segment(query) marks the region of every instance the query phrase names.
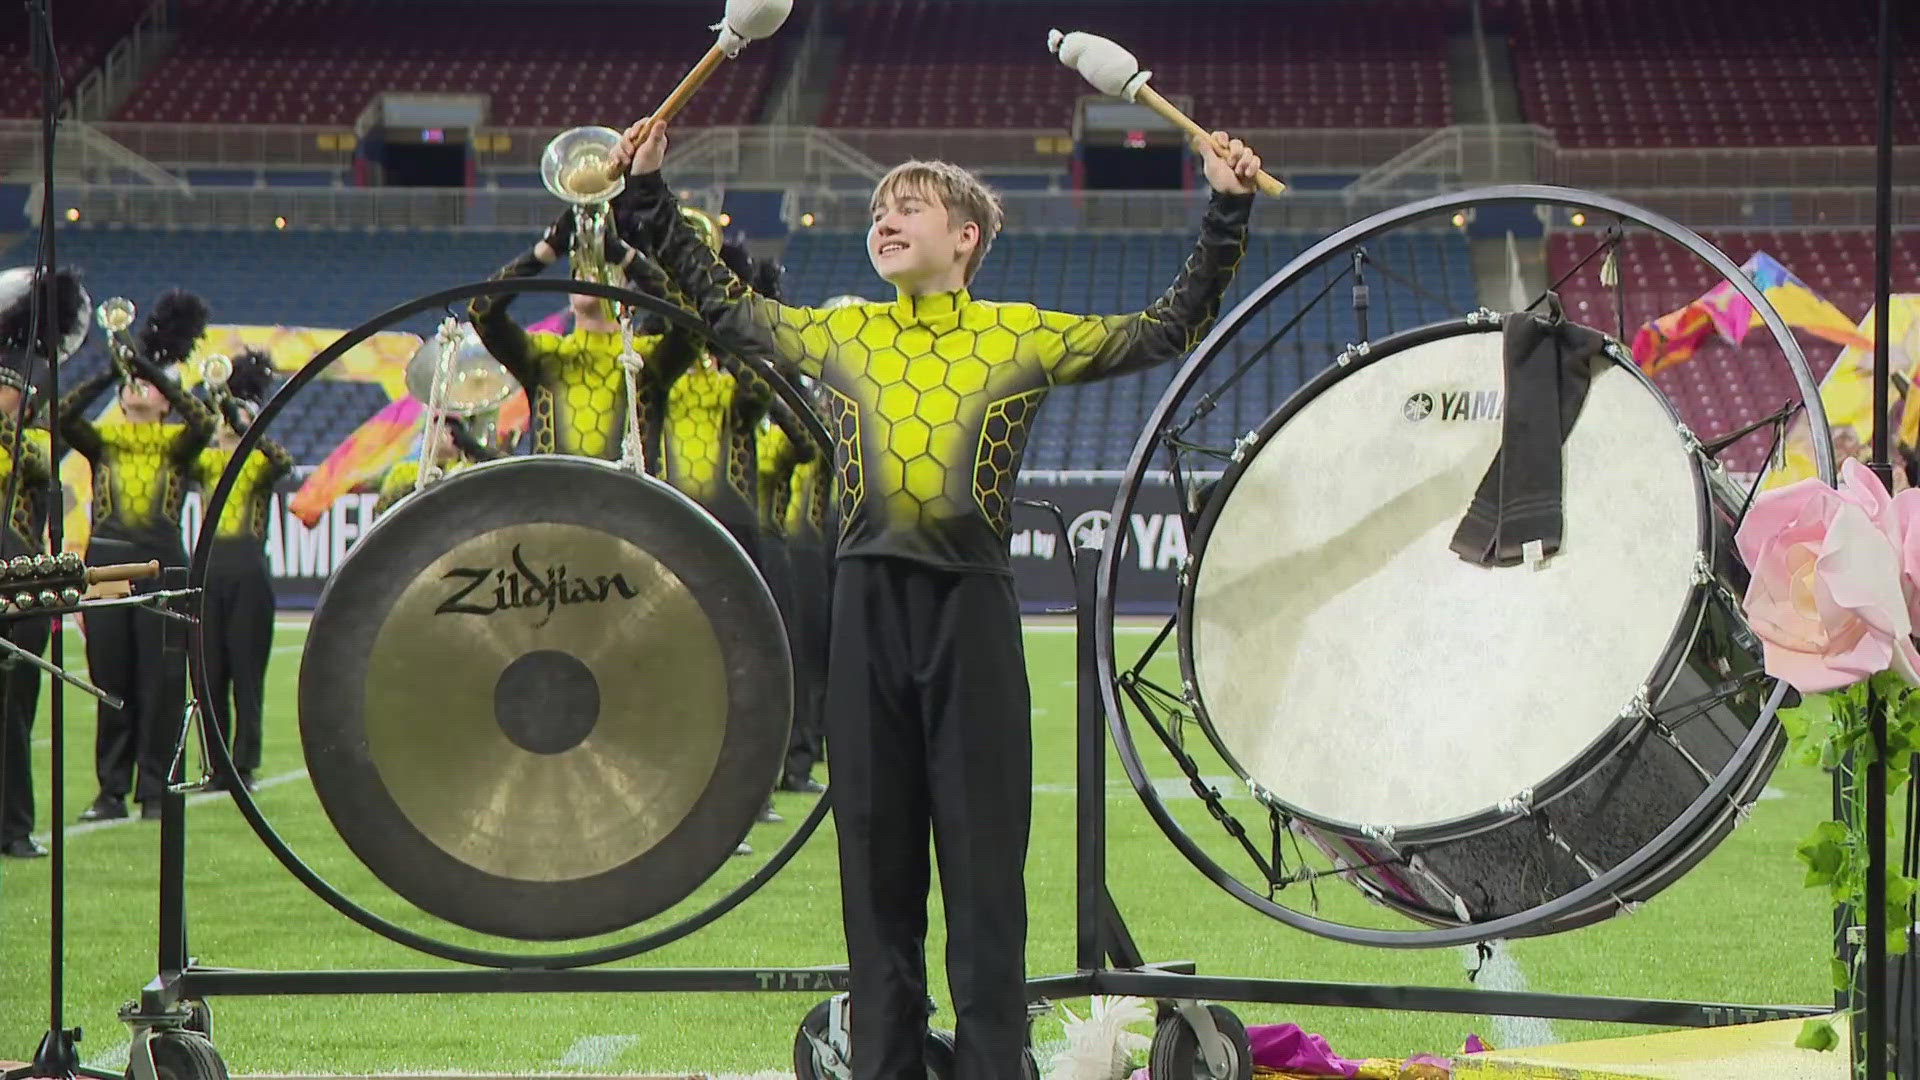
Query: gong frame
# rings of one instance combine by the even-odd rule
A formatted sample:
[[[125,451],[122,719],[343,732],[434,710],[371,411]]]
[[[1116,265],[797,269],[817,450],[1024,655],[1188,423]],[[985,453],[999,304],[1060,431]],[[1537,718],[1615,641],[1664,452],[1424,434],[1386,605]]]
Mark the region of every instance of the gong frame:
[[[245,821],[294,879],[345,918],[407,949],[468,966],[464,969],[374,970],[251,970],[200,965],[190,952],[187,929],[183,727],[173,754],[174,778],[162,798],[160,831],[158,972],[121,1016],[132,1025],[153,1029],[184,1026],[189,1015],[183,1003],[218,996],[531,992],[706,991],[840,991],[848,986],[845,965],[778,968],[611,968],[602,966],[648,953],[702,930],[746,901],[787,864],[816,831],[830,809],[831,792],[823,792],[791,836],[752,875],[703,908],[657,930],[615,944],[567,953],[501,952],[452,944],[391,922],[343,894],[295,853],[240,782],[225,739],[204,740],[218,777],[225,781]],[[713,335],[703,323],[681,309],[645,294],[589,281],[520,279],[471,283],[425,295],[376,315],[331,343],[275,391],[243,436],[208,500],[187,575],[189,587],[204,589],[212,556],[211,537],[243,463],[290,400],[353,347],[395,322],[474,297],[524,293],[592,294],[653,313],[706,341]],[[800,419],[817,448],[831,448],[831,440],[802,395],[762,357],[745,352],[738,358],[753,366]],[[194,704],[211,696],[202,664],[193,664]],[[198,660],[206,646],[196,621],[189,644]],[[119,1076],[92,1069],[88,1075]]]

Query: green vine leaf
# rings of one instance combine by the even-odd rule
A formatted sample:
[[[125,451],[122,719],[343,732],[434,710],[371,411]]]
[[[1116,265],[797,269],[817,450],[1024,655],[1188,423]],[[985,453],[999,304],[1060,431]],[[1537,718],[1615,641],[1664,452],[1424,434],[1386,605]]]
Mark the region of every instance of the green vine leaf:
[[[1818,1051],[1830,1051],[1839,1045],[1840,1040],[1838,1034],[1830,1021],[1822,1018],[1809,1018],[1804,1022],[1801,1030],[1794,1043],[1796,1047]]]

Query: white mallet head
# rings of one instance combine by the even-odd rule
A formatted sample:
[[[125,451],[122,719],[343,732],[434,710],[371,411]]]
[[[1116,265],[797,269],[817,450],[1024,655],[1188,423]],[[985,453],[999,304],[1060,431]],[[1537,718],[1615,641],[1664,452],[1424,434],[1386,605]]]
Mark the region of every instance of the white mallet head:
[[[791,12],[793,0],[727,0],[724,20],[710,29],[720,30],[720,44],[729,57],[736,55],[747,43],[767,38],[779,30]]]
[[[1126,49],[1110,39],[1089,33],[1077,31],[1064,34],[1056,29],[1048,32],[1048,47],[1065,65],[1077,71],[1092,85],[1103,93],[1132,101],[1140,88],[1150,79],[1152,72],[1140,69],[1137,59]]]

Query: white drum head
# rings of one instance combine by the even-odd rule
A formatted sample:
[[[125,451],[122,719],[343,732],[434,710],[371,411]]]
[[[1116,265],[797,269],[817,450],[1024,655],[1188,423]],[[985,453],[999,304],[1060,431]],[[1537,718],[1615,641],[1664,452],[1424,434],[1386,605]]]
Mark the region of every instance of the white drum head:
[[[1468,331],[1386,355],[1331,385],[1261,444],[1224,498],[1200,555],[1189,615],[1189,661],[1206,717],[1247,777],[1308,818],[1356,826],[1422,827],[1488,812],[1568,767],[1605,734],[1659,666],[1689,602],[1700,533],[1697,469],[1664,403],[1630,372],[1608,364],[1597,375],[1564,452],[1564,547],[1541,567],[1483,568],[1460,559],[1448,545],[1501,441],[1502,333]]]

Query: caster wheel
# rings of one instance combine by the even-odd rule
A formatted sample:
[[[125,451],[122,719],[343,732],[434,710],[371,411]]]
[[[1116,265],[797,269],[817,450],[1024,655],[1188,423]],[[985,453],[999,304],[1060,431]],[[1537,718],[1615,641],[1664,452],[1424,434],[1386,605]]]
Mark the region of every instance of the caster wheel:
[[[794,1049],[795,1080],[846,1080],[850,1075],[850,1061],[842,1061],[834,1049],[829,1030],[833,1003],[829,1000],[816,1004],[804,1018],[796,1034]],[[954,1038],[951,1033],[943,1030],[929,1029],[924,1054],[928,1080],[951,1080],[955,1072]],[[1024,1058],[1028,1077],[1038,1080],[1037,1069],[1030,1052]]]
[[[194,1031],[176,1030],[156,1034],[149,1044],[158,1080],[229,1080],[228,1070],[210,1041]]]
[[[187,1031],[198,1033],[211,1041],[211,1014],[210,1007],[205,1001],[192,1001],[187,1004],[188,1014],[184,1026]]]
[[[846,1080],[850,1075],[849,1064],[840,1060],[829,1039],[832,1000],[818,1002],[808,1013],[800,1025],[795,1037],[793,1057],[796,1080]]]
[[[1205,1006],[1217,1030],[1218,1046],[1226,1055],[1228,1067],[1224,1077],[1215,1077],[1201,1048],[1200,1037],[1184,1017],[1176,1011],[1164,1016],[1157,1025],[1150,1049],[1149,1072],[1157,1080],[1251,1080],[1253,1070],[1248,1036],[1244,1025],[1236,1015],[1222,1005]]]

